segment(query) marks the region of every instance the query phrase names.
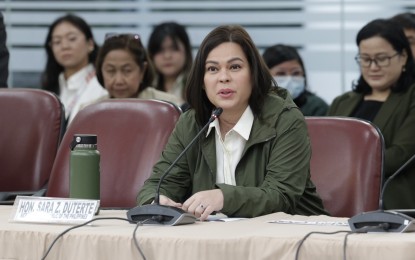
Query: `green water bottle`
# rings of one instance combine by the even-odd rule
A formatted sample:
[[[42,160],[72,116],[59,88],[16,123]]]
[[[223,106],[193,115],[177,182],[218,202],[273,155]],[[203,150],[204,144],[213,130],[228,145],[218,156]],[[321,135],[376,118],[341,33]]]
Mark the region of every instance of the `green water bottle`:
[[[79,199],[89,199],[100,200],[100,154],[97,148],[97,136],[89,134],[85,135],[75,134],[70,146],[71,150],[70,157],[70,192],[69,197]]]

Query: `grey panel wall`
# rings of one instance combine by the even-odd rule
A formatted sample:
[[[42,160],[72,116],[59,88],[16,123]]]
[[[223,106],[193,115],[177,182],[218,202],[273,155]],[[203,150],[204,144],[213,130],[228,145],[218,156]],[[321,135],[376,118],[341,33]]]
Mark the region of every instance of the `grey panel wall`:
[[[195,52],[206,34],[215,27],[221,24],[242,24],[253,38],[261,53],[267,46],[278,43],[291,44],[298,47],[305,61],[311,90],[315,92],[329,102],[336,96],[351,88],[351,83],[359,74],[354,58],[357,51],[354,41],[357,31],[366,23],[375,18],[386,18],[403,11],[415,10],[415,1],[411,0],[402,1],[380,0],[290,0],[286,1],[270,0],[257,1],[229,0],[216,1],[164,0],[129,0],[107,1],[92,0],[78,1],[37,1],[2,0],[0,4],[0,9],[5,17],[9,49],[11,53],[9,86],[18,87],[39,87],[39,74],[43,69],[45,62],[45,54],[42,46],[50,23],[59,16],[71,11],[81,16],[91,24],[97,43],[102,44],[106,32],[132,32],[140,34],[145,45],[154,24],[172,19],[186,26]]]

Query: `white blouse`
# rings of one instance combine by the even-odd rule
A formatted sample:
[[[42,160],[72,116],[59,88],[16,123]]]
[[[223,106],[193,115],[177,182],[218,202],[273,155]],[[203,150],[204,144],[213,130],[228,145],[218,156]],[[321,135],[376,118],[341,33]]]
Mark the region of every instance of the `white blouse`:
[[[236,167],[240,160],[251,131],[254,119],[253,113],[249,105],[235,126],[225,135],[224,140],[221,138],[219,121],[215,120],[209,125],[208,134],[212,128],[215,128],[216,160],[217,164],[216,183],[223,183],[236,186],[235,175]]]
[[[68,119],[68,124],[72,120],[79,111],[87,105],[98,99],[108,95],[108,93],[99,83],[96,77],[94,65],[90,64],[65,80],[63,71],[59,76],[60,94],[60,98],[65,108],[66,119]]]

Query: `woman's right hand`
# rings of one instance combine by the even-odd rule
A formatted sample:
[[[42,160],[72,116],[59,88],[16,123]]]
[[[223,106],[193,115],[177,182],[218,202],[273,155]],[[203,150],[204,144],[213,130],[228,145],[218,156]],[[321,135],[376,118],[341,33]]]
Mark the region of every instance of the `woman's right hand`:
[[[160,205],[170,206],[180,208],[182,207],[182,204],[176,202],[164,195],[160,195],[159,200]]]

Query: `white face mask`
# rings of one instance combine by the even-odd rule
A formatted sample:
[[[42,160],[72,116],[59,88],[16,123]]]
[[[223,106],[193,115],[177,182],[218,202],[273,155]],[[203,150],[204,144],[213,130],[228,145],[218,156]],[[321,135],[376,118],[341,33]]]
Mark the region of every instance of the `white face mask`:
[[[297,98],[300,94],[304,92],[305,88],[305,78],[301,76],[274,76],[274,79],[280,87],[286,88],[291,95],[293,99]]]

